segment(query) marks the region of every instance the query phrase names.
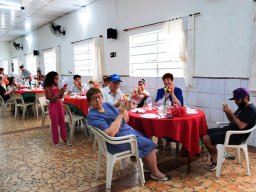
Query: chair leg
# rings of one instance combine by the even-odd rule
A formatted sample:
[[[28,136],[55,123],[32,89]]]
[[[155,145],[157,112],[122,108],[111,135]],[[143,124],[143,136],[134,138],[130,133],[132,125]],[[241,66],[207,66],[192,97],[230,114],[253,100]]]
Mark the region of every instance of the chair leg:
[[[240,148],[237,148],[237,161],[240,165],[241,163],[241,159]]]
[[[44,127],[46,116],[45,114],[42,114],[42,127]]]
[[[141,186],[144,186],[145,180],[143,168],[143,164],[142,159],[138,157],[137,162],[137,164],[139,171],[140,176]]]
[[[102,155],[99,150],[98,155],[98,156],[96,168],[96,179],[100,178],[99,177],[100,166],[101,164]]]
[[[95,150],[96,150],[97,144],[97,142],[95,137],[94,135],[93,148]]]
[[[23,114],[22,119],[24,119],[27,107],[26,104],[23,108]]]
[[[69,138],[71,142],[73,139],[75,127],[75,122],[69,127],[71,127],[70,132]]]
[[[2,118],[4,116],[6,104],[3,104],[2,107]]]
[[[106,189],[111,189],[112,176],[113,172],[113,167],[115,162],[115,158],[114,155],[112,155],[108,153],[107,156],[107,165],[106,180]]]
[[[246,164],[247,173],[246,173],[249,177],[251,175],[250,170],[249,158],[248,153],[248,149],[247,145],[244,145],[242,149],[243,149],[245,154]]]
[[[17,116],[18,110],[18,106],[15,105],[15,119]]]
[[[224,145],[221,144],[217,144],[216,148],[217,147],[218,154],[217,155],[217,162],[216,173],[216,177],[220,177],[221,170],[224,156],[225,149]]]

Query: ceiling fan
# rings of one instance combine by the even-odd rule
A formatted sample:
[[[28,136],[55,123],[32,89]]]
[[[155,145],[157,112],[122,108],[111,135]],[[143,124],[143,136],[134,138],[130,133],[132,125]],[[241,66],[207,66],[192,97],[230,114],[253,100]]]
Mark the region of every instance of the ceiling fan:
[[[51,31],[54,35],[58,37],[58,36],[63,35],[63,37],[66,33],[64,29],[62,29],[61,25],[56,24],[55,22],[51,22],[49,25],[49,27]]]
[[[16,50],[18,50],[22,49],[23,51],[23,46],[19,43],[13,42],[13,45]]]

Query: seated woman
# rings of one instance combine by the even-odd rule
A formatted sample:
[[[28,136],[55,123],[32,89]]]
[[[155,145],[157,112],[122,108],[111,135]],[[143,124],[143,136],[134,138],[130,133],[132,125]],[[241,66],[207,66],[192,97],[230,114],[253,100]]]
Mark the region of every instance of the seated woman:
[[[142,107],[146,98],[150,95],[149,94],[145,89],[145,80],[143,79],[138,82],[138,87],[134,89],[133,93],[132,94],[132,108]]]
[[[118,110],[113,106],[108,103],[103,102],[103,96],[99,88],[90,88],[86,94],[88,102],[91,108],[89,112],[87,117],[88,119],[87,123],[98,128],[103,131],[110,136],[115,137],[124,136],[132,134],[137,137],[137,142],[139,150],[139,156],[144,159],[144,163],[145,167],[151,171],[151,178],[157,180],[165,181],[170,180],[170,176],[165,175],[158,169],[156,160],[155,145],[152,140],[145,137],[139,132],[134,129],[127,124],[129,117],[127,112],[125,109],[127,106],[127,100],[124,100],[122,104]],[[116,146],[108,145],[108,149],[110,153],[115,153],[126,150],[130,149],[130,144],[121,144]]]
[[[0,94],[5,102],[10,100],[11,96],[10,94],[16,90],[17,89],[12,89],[8,91],[7,92],[4,86],[4,79],[1,75],[0,77]]]
[[[15,91],[18,87],[18,86],[15,81],[15,77],[9,77],[8,79],[9,83],[6,87],[6,90],[9,91],[15,89]]]
[[[163,98],[166,94],[172,103],[172,105],[183,106],[183,101],[182,90],[179,88],[173,85],[173,79],[174,79],[172,74],[170,73],[165,73],[162,77],[163,82],[165,87],[163,88],[158,89],[157,94],[155,101],[155,106],[160,105],[161,101]]]

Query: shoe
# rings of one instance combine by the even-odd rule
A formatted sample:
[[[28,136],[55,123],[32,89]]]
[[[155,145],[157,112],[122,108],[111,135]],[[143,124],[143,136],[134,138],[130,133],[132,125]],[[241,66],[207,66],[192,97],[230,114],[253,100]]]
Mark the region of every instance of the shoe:
[[[143,172],[146,173],[151,173],[151,171],[149,169],[143,168]]]
[[[69,141],[64,141],[64,144],[68,146],[71,146],[72,144],[72,142],[68,140]]]
[[[209,169],[210,170],[216,170],[217,164],[218,163],[212,163]]]
[[[167,175],[163,178],[160,178],[155,176],[151,174],[150,173],[150,178],[154,180],[161,181],[166,181],[171,180],[171,176]]]

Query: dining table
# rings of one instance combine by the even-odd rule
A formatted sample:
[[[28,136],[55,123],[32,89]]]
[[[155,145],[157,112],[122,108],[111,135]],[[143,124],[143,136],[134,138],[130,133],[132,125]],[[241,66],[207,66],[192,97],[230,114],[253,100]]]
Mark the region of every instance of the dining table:
[[[200,139],[203,135],[207,134],[207,130],[208,128],[204,112],[198,109],[194,110],[195,111],[193,114],[189,114],[185,113],[184,115],[171,118],[167,118],[158,114],[157,110],[148,110],[144,108],[144,110],[132,110],[128,111],[129,116],[129,120],[128,124],[137,130],[143,133],[146,137],[150,138],[153,136],[160,138],[165,137],[169,137],[182,144],[182,146],[187,150],[188,164],[188,173],[190,170],[190,157],[196,155],[200,153]]]
[[[74,95],[67,95],[63,97],[65,98],[64,99],[63,103],[68,104],[74,106],[81,111],[82,111],[83,115],[85,116],[89,115],[88,114],[89,105],[87,101],[86,96]]]

